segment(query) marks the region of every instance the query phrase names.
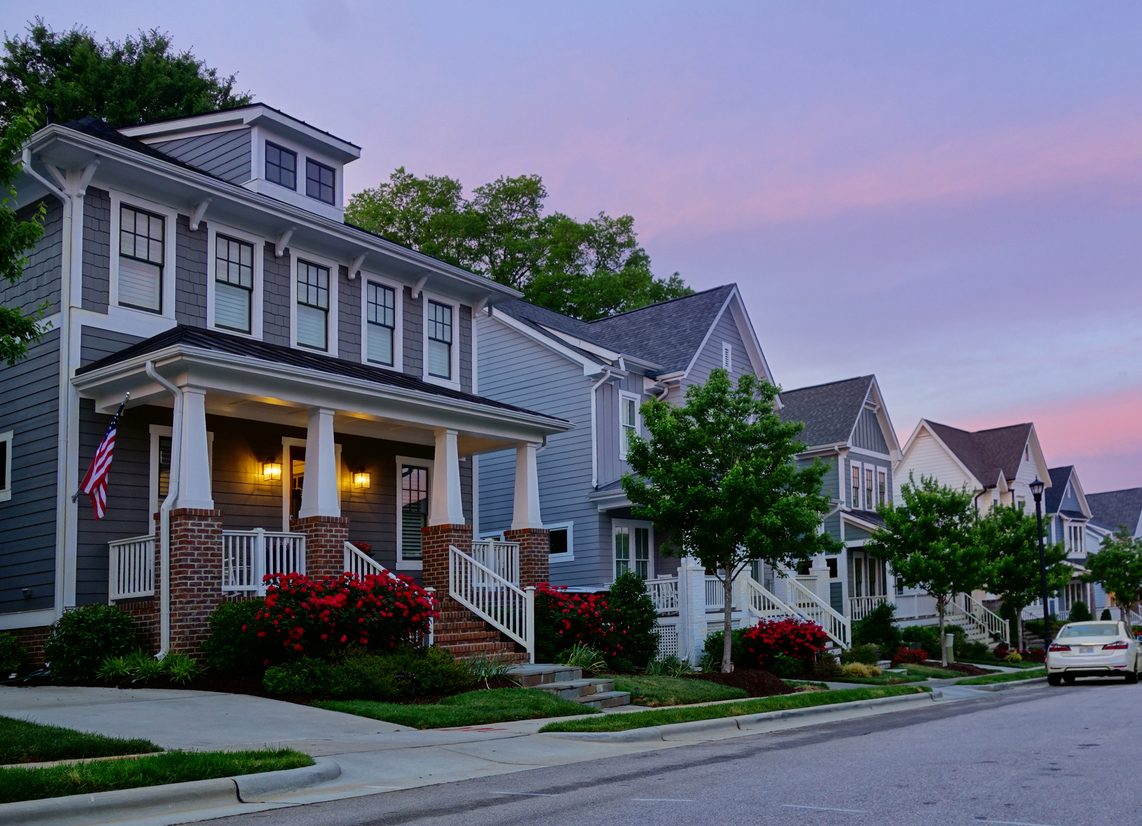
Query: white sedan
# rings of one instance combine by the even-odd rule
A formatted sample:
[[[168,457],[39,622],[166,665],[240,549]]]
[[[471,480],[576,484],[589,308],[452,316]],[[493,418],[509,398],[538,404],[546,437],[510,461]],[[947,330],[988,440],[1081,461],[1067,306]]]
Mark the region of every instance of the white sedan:
[[[1048,648],[1046,663],[1048,684],[1058,686],[1064,681],[1071,683],[1079,676],[1107,676],[1122,675],[1128,683],[1137,683],[1142,666],[1142,652],[1137,641],[1122,621],[1090,621],[1065,624]]]

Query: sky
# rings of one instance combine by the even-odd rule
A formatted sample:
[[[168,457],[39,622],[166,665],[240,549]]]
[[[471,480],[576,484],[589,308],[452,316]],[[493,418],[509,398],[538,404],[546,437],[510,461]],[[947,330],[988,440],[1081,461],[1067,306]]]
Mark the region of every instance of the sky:
[[[1033,421],[1050,466],[1074,464],[1087,493],[1142,485],[1142,5],[1135,2],[715,2],[350,2],[119,2],[109,5],[39,0],[36,10],[56,30],[79,24],[112,39],[156,26],[225,74],[237,72],[239,90],[363,147],[362,158],[346,168],[347,192],[377,185],[395,168],[457,178],[469,189],[503,175],[540,174],[549,190],[548,207],[583,219],[600,212],[630,215],[658,275],[677,272],[696,290],[736,281],[776,379],[786,390],[875,372],[902,445],[922,417],[969,430]],[[0,26],[10,35],[24,30],[28,6],[3,5]]]

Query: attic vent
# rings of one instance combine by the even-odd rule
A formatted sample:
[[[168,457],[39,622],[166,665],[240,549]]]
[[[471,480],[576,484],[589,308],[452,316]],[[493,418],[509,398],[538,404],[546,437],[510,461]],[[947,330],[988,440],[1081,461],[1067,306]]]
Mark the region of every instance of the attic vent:
[[[722,368],[728,372],[732,371],[733,351],[732,343],[722,342]]]

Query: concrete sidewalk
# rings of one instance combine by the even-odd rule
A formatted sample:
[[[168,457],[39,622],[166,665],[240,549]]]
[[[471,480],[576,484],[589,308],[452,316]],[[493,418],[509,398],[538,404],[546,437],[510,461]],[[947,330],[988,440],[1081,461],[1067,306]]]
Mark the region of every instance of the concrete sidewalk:
[[[267,775],[0,805],[0,823],[98,826],[102,824],[172,824],[509,773],[578,762],[922,707],[939,699],[931,695],[823,707],[739,718],[674,726],[606,736],[576,737],[537,733],[546,720],[530,720],[448,729],[423,731],[326,710],[256,697],[193,691],[51,687],[16,688],[0,687],[0,715],[119,737],[144,737],[167,749],[210,750],[287,747],[308,753],[319,761],[316,768]],[[963,688],[945,700],[988,696]]]

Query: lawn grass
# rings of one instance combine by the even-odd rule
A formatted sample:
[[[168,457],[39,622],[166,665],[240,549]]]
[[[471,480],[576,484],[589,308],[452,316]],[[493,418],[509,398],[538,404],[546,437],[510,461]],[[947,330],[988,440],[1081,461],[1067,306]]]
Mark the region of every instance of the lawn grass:
[[[613,679],[615,690],[629,692],[632,704],[652,707],[673,706],[725,700],[743,699],[749,695],[744,690],[700,679],[665,676],[625,675],[606,675],[606,679]]]
[[[924,693],[926,689],[910,686],[886,686],[857,689],[848,689],[783,695],[710,705],[660,709],[584,719],[554,722],[541,727],[540,732],[559,732],[622,731],[653,726],[762,713],[763,712],[803,708],[879,698]]]
[[[998,666],[1022,669],[1035,669],[1044,667],[1042,662],[1028,659],[1017,662],[1011,662],[993,658],[991,659],[978,659],[972,660],[969,664],[976,665],[982,667],[993,667]]]
[[[984,685],[1036,679],[1040,679],[1046,676],[1046,669],[1041,666],[1032,670],[1024,670],[1016,672],[1004,672],[967,678],[957,681],[956,685]]]
[[[949,669],[933,666],[909,663],[902,665],[908,675],[924,678],[954,678],[962,676],[962,673]]]
[[[125,789],[297,768],[312,765],[314,761],[308,756],[291,749],[205,753],[175,751],[138,757],[65,764],[41,768],[0,767],[0,804],[18,801]]]
[[[926,677],[913,674],[895,674],[883,673],[879,676],[871,677],[864,677],[839,675],[830,678],[830,682],[839,682],[875,686],[887,686],[907,684],[926,681]]]
[[[162,751],[160,747],[149,741],[141,739],[121,739],[92,734],[0,716],[0,764],[47,762],[65,759],[76,759],[157,752]]]
[[[597,713],[597,709],[559,698],[538,690],[522,688],[501,688],[497,689],[471,691],[445,698],[434,704],[403,704],[358,700],[329,700],[313,702],[317,707],[356,715],[421,729],[476,725],[517,720]]]

